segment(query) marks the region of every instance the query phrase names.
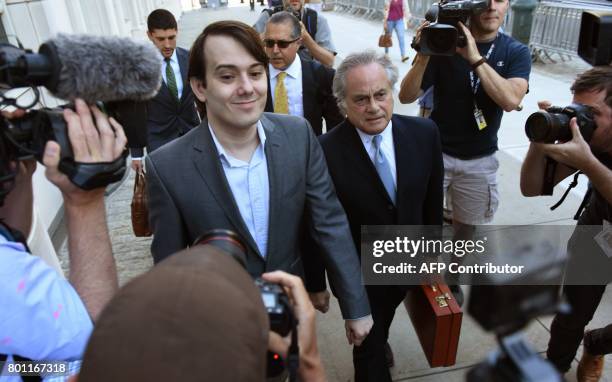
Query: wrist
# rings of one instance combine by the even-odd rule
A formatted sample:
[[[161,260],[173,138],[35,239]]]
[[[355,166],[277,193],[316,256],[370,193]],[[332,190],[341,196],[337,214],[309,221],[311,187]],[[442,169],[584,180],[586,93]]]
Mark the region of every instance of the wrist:
[[[485,63],[486,61],[486,59],[485,58],[481,56],[476,56],[478,57],[473,58],[468,61],[472,69],[472,70],[476,70],[477,67]]]
[[[103,188],[89,191],[81,191],[81,190],[69,193],[63,193],[64,207],[67,212],[70,212],[72,210],[81,210],[90,208],[95,209],[99,208],[102,209],[104,208],[104,195],[105,189]]]

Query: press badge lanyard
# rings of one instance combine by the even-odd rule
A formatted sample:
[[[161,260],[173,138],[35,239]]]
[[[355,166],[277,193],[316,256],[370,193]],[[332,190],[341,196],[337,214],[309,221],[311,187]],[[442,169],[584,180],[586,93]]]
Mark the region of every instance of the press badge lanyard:
[[[474,105],[474,114],[475,120],[479,130],[482,130],[487,127],[487,123],[485,119],[482,110],[478,106],[476,102],[476,96],[480,83],[480,78],[475,79],[474,70],[471,70],[469,74],[470,76],[470,82],[474,97],[473,99]],[[496,38],[490,47],[485,57],[485,61],[489,59],[494,49],[495,45],[495,41],[497,40],[497,35]]]

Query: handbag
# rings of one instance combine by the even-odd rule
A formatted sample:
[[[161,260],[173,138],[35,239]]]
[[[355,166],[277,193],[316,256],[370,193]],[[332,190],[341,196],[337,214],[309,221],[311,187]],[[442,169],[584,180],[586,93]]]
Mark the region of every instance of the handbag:
[[[407,293],[404,303],[423,350],[431,367],[450,366],[455,364],[461,328],[463,314],[447,285],[442,283],[430,285],[421,285]]]
[[[381,34],[379,38],[378,45],[380,47],[387,48],[392,47],[393,43],[392,40],[392,34],[387,32],[385,29],[382,34]]]
[[[146,180],[144,170],[139,170],[136,175],[134,186],[134,192],[131,204],[131,214],[132,226],[135,236],[140,237],[146,237],[151,236],[152,233],[149,226],[148,215],[148,209],[146,189]]]

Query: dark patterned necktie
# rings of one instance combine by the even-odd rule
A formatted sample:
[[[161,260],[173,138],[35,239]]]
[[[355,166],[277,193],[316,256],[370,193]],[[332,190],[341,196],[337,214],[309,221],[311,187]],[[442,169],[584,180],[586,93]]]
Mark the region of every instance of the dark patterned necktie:
[[[165,58],[166,66],[166,82],[167,86],[171,93],[175,98],[178,102],[179,97],[178,96],[178,90],[176,82],[176,80],[173,69],[170,63],[170,58]]]

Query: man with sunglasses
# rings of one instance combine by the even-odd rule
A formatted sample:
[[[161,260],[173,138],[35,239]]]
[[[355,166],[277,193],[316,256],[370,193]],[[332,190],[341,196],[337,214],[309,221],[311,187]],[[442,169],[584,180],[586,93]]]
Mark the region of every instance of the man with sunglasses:
[[[327,20],[315,10],[304,7],[304,0],[283,0],[284,10],[293,14],[299,20],[301,28],[300,29],[301,44],[299,52],[300,56],[307,59],[313,59],[328,67],[333,67],[336,53],[331,37],[331,31]],[[275,11],[270,9],[265,9],[261,14],[258,20],[253,26],[262,36],[269,19],[274,15]]]
[[[289,12],[280,12],[273,15],[268,22],[264,34],[264,44],[266,53],[270,60],[269,67],[270,74],[267,99],[265,111],[298,116],[306,118],[317,136],[323,133],[322,119],[325,119],[327,132],[344,120],[338,108],[332,93],[332,86],[335,70],[324,66],[317,62],[298,57],[298,51],[301,40],[301,26],[299,20]]]

